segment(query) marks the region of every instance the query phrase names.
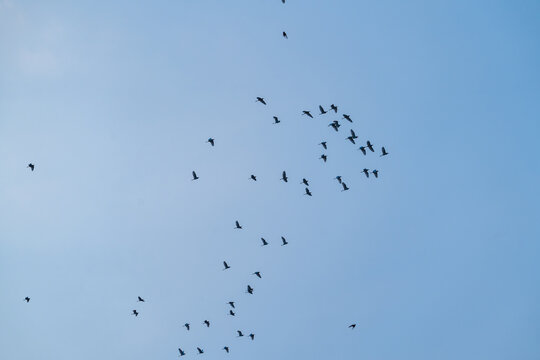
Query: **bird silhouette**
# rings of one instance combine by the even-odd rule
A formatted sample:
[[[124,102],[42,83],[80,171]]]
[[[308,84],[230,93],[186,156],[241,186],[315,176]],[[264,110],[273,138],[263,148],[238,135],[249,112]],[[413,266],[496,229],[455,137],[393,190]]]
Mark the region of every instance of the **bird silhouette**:
[[[282,36],[286,39],[288,39],[287,33],[284,31],[282,32]]]
[[[186,353],[180,348],[178,348],[179,353],[180,355],[178,356],[184,356]]]
[[[327,126],[331,127],[337,132],[339,131],[339,127],[341,126],[337,120],[334,121]]]
[[[255,335],[252,333],[248,336],[252,339],[250,340],[254,340]]]
[[[307,179],[303,178],[302,181],[301,185],[302,184],[305,184],[303,185],[309,186],[309,184]]]
[[[349,327],[349,328],[354,329],[356,326],[356,324],[351,324]]]
[[[312,196],[312,194],[310,190],[308,190],[310,189],[306,187],[305,189],[305,193],[304,195]]]
[[[344,114],[343,113],[343,118],[344,118],[350,122],[352,123],[353,122],[351,118],[350,119],[350,115]]]
[[[345,139],[348,139],[351,143],[355,144],[354,137],[350,136]]]
[[[366,147],[362,146],[358,149],[362,151],[363,155],[366,155]]]
[[[264,99],[265,98],[259,97],[257,97],[256,100],[256,102],[259,102],[265,105],[267,105],[267,104]]]
[[[222,270],[226,270],[230,268],[230,267],[225,260],[224,262],[223,260],[224,269]]]
[[[189,323],[185,323],[184,326],[184,328],[185,326],[188,331],[190,330],[190,324]]]
[[[339,183],[341,184],[342,182],[342,177],[340,176],[336,176],[335,178],[338,182]]]
[[[383,147],[381,148],[382,154],[380,155],[381,157],[384,156],[388,155],[388,153],[385,148],[386,147]]]
[[[319,105],[320,115],[326,114],[327,113],[321,105]]]
[[[320,160],[321,158],[326,164],[327,160],[327,155],[323,154],[320,156]]]
[[[332,103],[330,107],[336,114],[338,110],[338,107],[333,104]]]
[[[203,323],[207,326],[208,329],[210,326],[210,322],[207,320],[206,319]]]
[[[229,347],[225,346],[224,348],[223,346],[223,350],[225,350],[228,354],[230,350],[229,351]],[[283,0],[282,0],[283,2],[285,1]]]
[[[198,180],[199,178],[194,170],[193,172],[192,170],[192,174],[193,178],[192,181],[194,180]]]
[[[364,168],[362,171],[366,176],[368,179],[369,177],[369,169]]]
[[[197,350],[199,354],[203,354],[204,353],[203,349],[202,349],[198,347],[197,346]]]
[[[282,174],[282,178],[279,180],[283,180],[284,182],[288,182],[288,178],[286,174],[286,171],[283,171]]]
[[[285,0],[281,0],[283,4],[285,4]]]
[[[353,129],[350,129],[351,136],[353,139],[357,139],[358,137],[355,133]]]
[[[341,184],[343,188],[342,192],[343,191],[345,191],[349,190],[349,189],[345,182],[342,182]]]
[[[378,178],[378,172],[380,172],[376,169],[375,169],[371,172],[374,174],[375,178]]]
[[[137,317],[139,313],[138,314],[137,310],[132,310],[132,315],[135,315]]]
[[[280,121],[277,116],[273,116],[274,122],[274,124],[276,124],[280,123]]]
[[[249,284],[247,287],[247,293],[252,294],[253,294],[253,289]]]
[[[235,229],[242,229],[242,227],[237,220],[236,222],[235,220]]]
[[[261,273],[258,271],[254,272],[253,275],[255,275],[259,278],[262,278]]]
[[[251,175],[250,178],[251,179],[254,181],[257,181],[257,179],[255,175]]]
[[[282,245],[280,246],[284,246],[288,244],[287,240],[282,236],[281,237],[282,241]]]
[[[235,308],[235,302],[231,301],[227,303],[233,308]]]
[[[244,336],[242,332],[243,331],[238,330],[237,329],[238,337],[243,337]]]
[[[318,144],[321,145],[322,145],[325,150],[327,149],[327,142],[325,141],[322,142]]]
[[[28,303],[30,301],[30,297],[25,297],[24,300]]]
[[[229,313],[231,316],[235,316],[235,314],[233,310],[230,310]]]
[[[210,146],[214,146],[215,144],[215,139],[211,138],[210,138],[206,141],[212,145]]]
[[[268,243],[264,238],[261,238],[262,244],[261,246],[265,246],[269,244]]]
[[[368,149],[372,152],[374,152],[374,150],[373,146],[369,140],[367,141],[367,145],[366,145]]]
[[[139,296],[138,297],[138,302],[145,302],[145,300]]]
[[[310,111],[305,111],[304,109],[303,114],[303,115],[307,115],[308,117],[313,118],[312,113],[311,115]]]
[[[31,163],[29,163],[27,167],[31,169],[31,171],[34,171],[35,165]]]

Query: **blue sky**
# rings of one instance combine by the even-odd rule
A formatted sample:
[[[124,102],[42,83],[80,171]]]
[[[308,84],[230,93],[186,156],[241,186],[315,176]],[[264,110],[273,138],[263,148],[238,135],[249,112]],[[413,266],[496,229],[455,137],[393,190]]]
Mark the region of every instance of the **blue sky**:
[[[288,1],[284,6],[279,0],[191,1],[42,2],[2,0],[0,8],[0,359],[165,359],[177,357],[178,346],[194,358],[197,345],[205,349],[205,359],[225,358],[222,347],[229,345],[232,359],[538,359],[540,338],[539,191],[538,141],[540,98],[540,4],[536,1]],[[333,103],[354,119],[336,133],[326,125],[338,116],[301,117],[302,110]],[[345,139],[351,127],[363,141],[388,148],[389,157],[365,156]],[[379,169],[380,179],[365,179],[362,168]],[[328,163],[319,160],[322,140],[328,141]],[[310,180],[313,197],[303,196],[302,177]],[[228,301],[237,301],[237,318],[227,317]],[[235,330],[256,334],[255,341],[235,338]],[[341,175],[351,189],[343,193],[334,176]],[[288,185],[278,180],[285,169],[291,179]],[[248,283],[256,289],[253,297],[244,293]],[[269,105],[255,103],[255,96],[264,96]],[[204,142],[210,137],[217,139],[215,149]],[[191,182],[191,170],[196,170],[201,180]],[[282,235],[290,241],[287,247],[278,246]],[[271,244],[262,249],[259,238],[265,237]],[[222,272],[222,261],[227,260],[232,269]],[[33,173],[25,167],[30,161],[37,165]],[[193,324],[189,333],[181,326],[186,322]],[[208,330],[202,326],[206,318],[213,324]],[[245,229],[233,230],[236,219]],[[140,312],[138,319],[130,315],[132,308]],[[283,122],[272,126],[274,114]],[[263,280],[250,274],[261,270]],[[136,304],[139,295],[147,302]]]

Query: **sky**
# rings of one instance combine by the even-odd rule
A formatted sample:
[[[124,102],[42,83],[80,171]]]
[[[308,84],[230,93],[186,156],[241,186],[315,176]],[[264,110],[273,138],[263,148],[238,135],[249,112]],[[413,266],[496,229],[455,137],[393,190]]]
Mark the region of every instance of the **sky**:
[[[536,144],[540,128],[540,3],[536,1],[436,1],[280,0],[82,1],[28,1],[0,0],[0,359],[177,359],[179,346],[189,358],[230,359],[511,359],[540,359],[540,237],[539,150]],[[317,106],[339,105],[339,114],[318,115]],[[357,148],[370,139],[378,152],[364,156]],[[379,169],[379,179],[364,177],[362,168]],[[236,330],[255,334],[255,341],[236,337]],[[305,196],[301,180],[307,177],[313,197]],[[356,146],[346,140],[350,128],[359,136]],[[236,317],[228,316],[228,301],[236,301]],[[342,192],[336,176],[341,175],[351,190]],[[342,123],[339,133],[327,126],[334,119]],[[254,102],[257,95],[266,98],[267,106]],[[343,113],[352,115],[353,124],[340,118]],[[255,289],[253,296],[245,293],[248,283]],[[289,183],[278,180],[286,169]],[[300,114],[311,109],[314,120]],[[391,154],[378,156],[382,145]],[[272,116],[278,116],[282,123],[274,126]],[[204,142],[215,137],[215,148]],[[190,180],[194,169],[201,179]],[[279,246],[283,235],[290,244]],[[232,268],[223,272],[224,259]],[[271,244],[261,247],[261,236]],[[235,219],[244,229],[234,230]],[[328,141],[326,152],[318,143]],[[327,164],[318,158],[324,151]],[[251,274],[260,270],[262,280]]]

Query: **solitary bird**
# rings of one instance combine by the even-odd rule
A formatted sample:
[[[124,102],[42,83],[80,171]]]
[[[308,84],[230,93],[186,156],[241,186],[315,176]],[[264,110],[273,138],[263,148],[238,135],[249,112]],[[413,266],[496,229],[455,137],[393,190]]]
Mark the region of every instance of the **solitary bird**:
[[[326,164],[327,159],[327,155],[323,154],[320,156],[320,159],[324,159],[323,160]]]
[[[252,339],[250,340],[254,340],[255,335],[252,333],[248,336]]]
[[[381,148],[382,154],[379,156],[383,157],[382,156],[388,155],[388,153],[385,149],[385,147],[383,147]]]
[[[262,244],[261,246],[265,246],[269,244],[268,243],[264,238],[261,238]]]
[[[276,124],[280,123],[280,121],[277,116],[273,116],[274,122],[274,124]]]
[[[355,144],[354,137],[350,136],[345,139],[347,139],[353,143],[354,144]]]
[[[354,329],[356,326],[356,324],[351,324],[349,327],[349,328]]]
[[[333,104],[331,104],[331,110],[333,110],[336,114],[338,110],[338,107]]]
[[[235,304],[234,306],[235,302],[231,301],[227,303],[233,308],[235,308]]]
[[[252,294],[253,294],[253,289],[249,284],[247,287],[247,293]]]
[[[368,149],[372,152],[374,152],[374,150],[373,146],[369,140],[367,141],[367,145],[366,145]]]
[[[242,227],[237,220],[236,222],[235,220],[235,229],[242,229]]]
[[[192,174],[193,178],[192,181],[194,180],[198,180],[199,178],[194,170],[193,172],[192,170]]]
[[[31,169],[31,171],[34,171],[35,165],[31,163],[29,163],[27,167]]]
[[[334,121],[328,125],[328,126],[333,128],[336,132],[339,131],[339,127],[341,126],[337,120]]]
[[[322,142],[318,144],[321,145],[322,145],[325,150],[327,149],[327,142],[325,141]]]
[[[210,138],[206,141],[212,145],[210,146],[214,146],[215,144],[215,139],[211,138]]]
[[[365,168],[361,171],[366,175],[367,178],[369,178],[369,169]]]
[[[358,149],[362,151],[363,155],[366,155],[366,147],[362,146]]]
[[[344,118],[350,122],[352,123],[353,122],[351,118],[350,119],[350,115],[344,114],[343,113],[343,118]]]
[[[225,346],[224,348],[223,346],[223,350],[225,350],[228,354],[229,352],[229,347]],[[284,0],[283,1],[284,3]]]
[[[190,324],[189,323],[185,323],[184,326],[184,328],[185,326],[188,331],[190,330]]]
[[[304,109],[303,114],[303,115],[307,115],[308,117],[313,118],[312,113],[311,115],[310,111],[305,111]]]
[[[198,347],[197,348],[199,354],[203,354],[204,353],[203,349],[202,349]]]
[[[287,240],[282,236],[281,235],[282,242],[282,246],[284,246],[288,244]]]
[[[355,133],[353,129],[350,130],[351,136],[353,139],[357,139],[358,137]]]
[[[138,316],[138,312],[136,310],[132,310],[132,315],[135,315],[137,317]]]
[[[372,172],[377,179],[378,177],[378,172],[380,172],[376,169],[375,168]]]
[[[282,174],[282,178],[279,180],[283,180],[284,182],[288,182],[288,178],[286,174],[286,171],[283,171]]]
[[[250,177],[250,179],[254,180],[252,181],[257,181],[257,180],[256,176],[252,174]]]
[[[338,182],[339,183],[341,184],[342,182],[342,177],[340,176],[336,176],[335,178]]]
[[[145,300],[139,296],[138,297],[138,302],[145,302]]]
[[[255,275],[259,278],[262,278],[261,273],[258,271],[254,272],[253,275]]]
[[[343,188],[342,192],[343,191],[345,191],[349,190],[349,189],[345,182],[342,182],[341,184]]]
[[[235,316],[235,312],[234,314],[233,310],[230,310],[229,313],[231,316]]]
[[[208,327],[210,326],[210,322],[207,320],[206,319],[203,323]]]
[[[178,348],[178,350],[180,354],[179,356],[184,356],[186,353],[180,348]]]
[[[319,105],[320,115],[326,114],[327,113],[321,105]]]
[[[222,270],[226,270],[230,268],[230,267],[225,260],[224,262],[223,260],[224,269]]]
[[[265,105],[267,105],[264,99],[265,98],[259,97],[257,97],[256,100],[256,102],[259,102]]]
[[[305,186],[309,186],[308,180],[304,178],[302,180],[302,184],[307,185]]]
[[[31,300],[30,299],[29,297],[25,297],[24,299],[27,303]]]
[[[312,196],[312,194],[309,189],[309,188],[306,187],[305,190],[305,195]]]
[[[288,39],[287,33],[284,31],[282,32],[282,36],[286,39]]]
[[[244,336],[242,332],[243,331],[238,330],[237,329],[238,337],[243,337]]]

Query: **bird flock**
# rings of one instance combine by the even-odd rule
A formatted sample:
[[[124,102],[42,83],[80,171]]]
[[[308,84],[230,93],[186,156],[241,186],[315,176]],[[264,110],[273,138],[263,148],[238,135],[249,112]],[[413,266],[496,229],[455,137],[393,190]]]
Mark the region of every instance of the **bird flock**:
[[[317,116],[329,116],[338,114],[338,106],[333,103],[326,108],[322,105],[318,105],[319,112]],[[203,346],[197,346],[193,351],[187,350],[181,346],[177,348],[179,357],[187,356],[191,352],[201,355],[205,353]],[[376,152],[374,144],[369,140],[365,140],[365,145],[360,146],[358,149],[365,156]],[[229,306],[226,313],[228,317],[235,317],[237,309],[236,301],[229,300],[224,303]],[[344,140],[356,145],[359,138],[354,129],[350,129]],[[310,188],[310,181],[303,177],[299,183],[304,186],[305,190],[304,195],[312,198],[313,194]],[[369,179],[371,174],[375,178],[379,178],[379,170],[366,168],[359,170]],[[341,191],[348,191],[350,188],[345,182],[341,175],[336,175],[335,179],[341,187]],[[327,126],[336,132],[339,132],[342,125],[339,120],[332,120]],[[255,293],[255,288],[250,284],[245,284],[245,294],[252,297]],[[264,97],[257,96],[255,102],[267,107],[269,103]],[[289,183],[290,178],[284,169],[279,180],[285,183]],[[315,119],[311,110],[302,110],[300,116],[305,116],[311,119]],[[351,115],[343,113],[340,120],[345,120],[352,125],[353,122]],[[231,334],[231,337],[242,338],[246,337],[243,330],[236,330],[236,334]],[[329,141],[323,140],[318,143],[325,152],[329,146]],[[253,271],[251,274],[258,280],[264,279],[261,271]],[[217,147],[216,139],[209,137],[206,142],[213,148]],[[219,350],[227,354],[231,352],[231,346],[228,343]],[[224,259],[222,271],[227,271],[231,269],[231,264]],[[328,155],[323,152],[319,157],[323,164],[329,161]],[[233,230],[242,230],[243,228],[239,220],[235,220]],[[212,324],[207,318],[199,324],[204,327],[210,328]],[[384,157],[390,154],[383,145],[380,151],[380,157]],[[192,328],[192,323],[186,322],[182,325],[188,333]],[[199,175],[193,169],[191,181],[196,181],[200,179]],[[285,236],[281,236],[281,246],[287,246],[289,243]],[[251,341],[255,341],[255,333],[251,331],[246,335]],[[261,237],[261,247],[269,246],[269,241]],[[137,318],[141,315],[138,309],[133,309],[131,315]],[[278,116],[273,116],[273,124],[278,125],[281,121]],[[248,179],[255,182],[258,180],[256,174],[251,174]],[[137,304],[145,303],[145,299],[137,295]],[[35,169],[35,164],[29,163],[27,166],[33,173]],[[355,329],[357,323],[353,323],[347,327],[351,329]],[[288,39],[288,35],[284,30],[282,33],[283,38]],[[30,297],[26,296],[23,301],[30,303]],[[285,0],[280,1],[285,4]]]

